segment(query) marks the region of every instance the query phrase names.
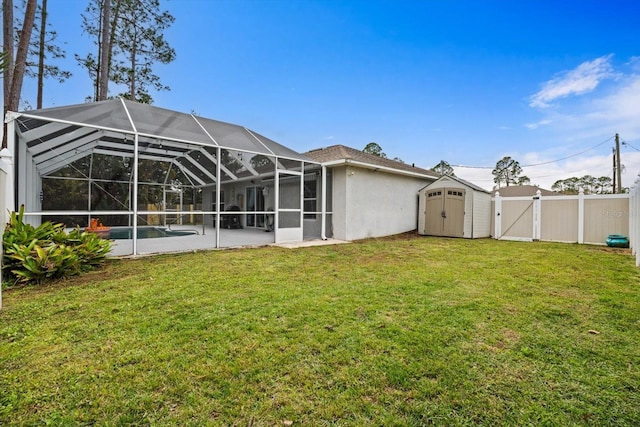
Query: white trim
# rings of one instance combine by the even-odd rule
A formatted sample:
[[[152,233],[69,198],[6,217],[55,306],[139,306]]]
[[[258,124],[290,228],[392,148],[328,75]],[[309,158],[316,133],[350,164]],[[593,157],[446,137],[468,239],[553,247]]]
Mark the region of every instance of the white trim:
[[[360,167],[368,169],[377,170],[400,175],[415,177],[426,179],[430,179],[435,181],[439,178],[432,176],[428,175],[417,172],[406,171],[399,169],[367,163],[354,160],[350,159],[340,159],[338,160],[330,161],[321,163],[321,166],[326,167],[332,167],[337,166],[348,165]]]

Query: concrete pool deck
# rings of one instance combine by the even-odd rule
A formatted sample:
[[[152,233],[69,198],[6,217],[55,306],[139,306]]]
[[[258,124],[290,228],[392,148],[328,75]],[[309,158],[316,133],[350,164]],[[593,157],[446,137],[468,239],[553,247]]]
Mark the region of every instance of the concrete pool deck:
[[[216,249],[216,236],[215,229],[211,227],[193,226],[178,226],[172,225],[171,230],[195,230],[199,233],[195,235],[141,239],[137,239],[137,255],[145,255],[165,253],[172,253]],[[256,247],[272,245],[285,248],[293,248],[346,243],[348,242],[332,239],[323,240],[315,236],[306,236],[303,242],[275,244],[275,232],[267,232],[263,229],[245,228],[243,229],[220,229],[220,245],[219,249],[247,247]],[[115,240],[110,255],[112,257],[124,257],[133,255],[133,239],[124,239],[122,240]]]

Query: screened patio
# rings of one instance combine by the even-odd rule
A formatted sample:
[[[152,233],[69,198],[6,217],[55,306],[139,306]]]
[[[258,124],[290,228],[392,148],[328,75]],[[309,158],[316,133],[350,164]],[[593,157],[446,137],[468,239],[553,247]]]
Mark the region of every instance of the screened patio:
[[[326,238],[330,207],[327,203],[327,171],[317,163],[290,149],[244,127],[125,100],[116,99],[93,103],[8,114],[8,148],[14,155],[15,206],[24,205],[26,219],[36,226],[43,221],[62,222],[69,228],[80,227],[114,240],[114,255],[129,255],[290,242]]]

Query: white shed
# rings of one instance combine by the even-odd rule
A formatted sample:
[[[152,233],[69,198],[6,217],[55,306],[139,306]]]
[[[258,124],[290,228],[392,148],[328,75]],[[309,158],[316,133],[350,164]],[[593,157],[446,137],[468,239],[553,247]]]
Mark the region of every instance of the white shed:
[[[443,176],[431,184],[419,190],[418,234],[425,235],[472,238],[485,238],[490,237],[491,229],[491,193],[469,182],[453,176]]]

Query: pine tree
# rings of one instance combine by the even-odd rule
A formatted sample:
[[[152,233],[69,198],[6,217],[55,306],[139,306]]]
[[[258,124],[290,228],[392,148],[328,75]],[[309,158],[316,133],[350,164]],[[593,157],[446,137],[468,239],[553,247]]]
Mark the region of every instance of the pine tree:
[[[94,101],[108,98],[107,81],[128,88],[121,95],[126,98],[148,103],[152,102],[150,90],[170,90],[153,71],[153,65],[158,62],[165,64],[172,62],[176,55],[175,51],[164,38],[163,32],[176,20],[168,11],[160,11],[160,0],[91,0],[83,16],[83,31],[95,38],[98,54],[89,53],[85,57],[75,56],[79,63],[88,70],[90,76],[94,83]]]

